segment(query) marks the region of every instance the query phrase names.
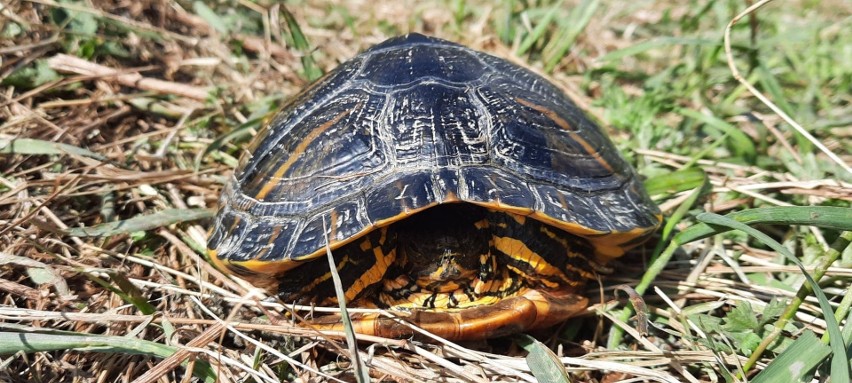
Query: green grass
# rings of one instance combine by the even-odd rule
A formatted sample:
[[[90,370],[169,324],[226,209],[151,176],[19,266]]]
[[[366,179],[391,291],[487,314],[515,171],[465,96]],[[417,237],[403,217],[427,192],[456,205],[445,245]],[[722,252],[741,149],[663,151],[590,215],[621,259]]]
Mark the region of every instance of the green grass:
[[[579,318],[562,331],[538,334],[540,342],[521,337],[491,343],[488,348],[508,355],[495,366],[475,347],[444,346],[455,359],[403,342],[360,339],[359,349],[368,358],[357,374],[428,380],[450,371],[465,377],[464,364],[484,365],[486,378],[599,380],[604,376],[575,368],[583,363],[549,351],[587,352],[575,344],[585,342],[598,350],[585,358],[599,368],[648,376],[659,372],[674,380],[702,379],[783,381],[790,366],[802,366],[795,377],[807,381],[815,376],[847,381],[849,372],[850,316],[852,177],[733,78],[722,42],[726,25],[747,6],[743,1],[651,2],[610,2],[591,0],[436,0],[409,4],[290,1],[279,7],[240,2],[136,3],[132,6],[66,1],[7,4],[0,22],[0,190],[0,242],[17,257],[0,264],[1,322],[17,321],[18,327],[3,325],[2,338],[23,340],[0,354],[0,379],[56,381],[71,377],[70,364],[87,373],[102,372],[111,380],[144,374],[146,363],[155,364],[214,324],[210,316],[193,308],[189,296],[224,311],[215,314],[242,322],[240,330],[282,353],[246,346],[230,331],[206,349],[228,357],[220,361],[200,353],[203,364],[177,363],[166,378],[176,380],[188,369],[209,380],[211,368],[235,381],[248,375],[236,365],[247,362],[255,379],[291,380],[301,375],[355,377],[341,339],[312,338],[287,320],[288,306],[261,306],[238,298],[250,294],[246,288],[217,275],[202,259],[208,217],[223,183],[253,137],[275,111],[303,87],[354,54],[390,36],[412,31],[436,35],[524,63],[557,83],[609,131],[621,153],[638,169],[668,219],[657,244],[650,244],[605,281],[603,312],[636,327],[628,302],[615,300],[614,284],[627,283],[644,295],[652,342],[634,338],[635,333],[598,317]],[[847,164],[852,161],[852,78],[849,4],[841,1],[798,1],[790,3],[772,2],[732,27],[731,42],[734,63],[745,79]],[[208,91],[209,97],[197,100],[166,89],[148,89],[53,68],[48,60],[62,52],[94,63]],[[632,371],[637,352],[620,359],[601,350],[646,350],[662,358],[659,343],[686,359],[695,352],[705,357],[680,370],[667,362]],[[183,320],[181,331],[154,324],[151,314]],[[83,320],[52,316],[68,312],[104,316]],[[147,349],[136,356],[123,355],[134,346]],[[589,286],[589,296],[600,296],[597,286]],[[129,322],[108,322],[117,313]],[[44,328],[55,327],[70,333],[54,334]],[[62,357],[66,367],[49,364]],[[607,331],[591,331],[601,322]]]

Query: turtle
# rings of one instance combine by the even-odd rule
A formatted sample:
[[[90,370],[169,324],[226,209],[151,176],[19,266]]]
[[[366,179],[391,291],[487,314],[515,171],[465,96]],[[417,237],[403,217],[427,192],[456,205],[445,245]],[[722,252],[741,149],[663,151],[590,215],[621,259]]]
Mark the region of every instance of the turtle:
[[[350,315],[356,333],[397,338],[414,336],[412,324],[449,340],[487,339],[554,325],[582,312],[588,304],[583,285],[608,268],[607,264],[647,239],[661,223],[660,211],[647,194],[634,168],[621,156],[607,134],[555,85],[528,69],[450,41],[413,33],[382,41],[335,68],[291,99],[255,136],[223,190],[207,250],[215,265],[266,289],[288,303],[323,306],[338,304],[328,257],[332,258],[348,307],[382,308],[396,317],[370,312]],[[305,324],[323,329],[342,329],[339,316],[317,316]]]

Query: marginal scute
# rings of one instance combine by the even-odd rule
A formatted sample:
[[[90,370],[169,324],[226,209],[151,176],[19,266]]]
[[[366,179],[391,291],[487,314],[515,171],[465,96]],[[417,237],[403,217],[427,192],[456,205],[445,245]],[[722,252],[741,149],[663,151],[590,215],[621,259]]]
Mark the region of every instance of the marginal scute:
[[[330,231],[329,226],[330,215],[327,211],[311,216],[299,233],[293,245],[290,258],[294,260],[301,260],[305,259],[305,255],[310,255],[324,248],[329,238]]]
[[[210,242],[208,244],[208,248],[216,250],[218,254],[228,255],[228,258],[238,259],[241,258],[252,258],[256,255],[251,252],[243,252],[240,247],[247,224],[246,220],[241,217],[234,212],[226,207],[225,209],[221,210],[217,218],[218,221],[217,226],[222,228],[216,230],[222,230],[221,235],[214,232]],[[245,253],[245,257],[240,256]]]
[[[605,232],[612,231],[612,226],[608,220],[599,219],[598,217],[605,216],[606,213],[597,208],[597,202],[600,197],[598,193],[569,193],[550,185],[540,185],[535,188],[540,195],[543,202],[541,212],[560,221],[577,223],[582,226]]]
[[[466,192],[463,199],[473,202],[485,203],[498,202],[504,205],[516,207],[536,208],[536,199],[534,192],[526,182],[513,175],[503,173],[496,171],[492,168],[465,168],[463,171],[463,176]]]
[[[333,208],[330,214],[330,219],[328,224],[330,228],[330,240],[332,243],[343,242],[355,236],[366,227],[370,224],[365,214],[361,214],[364,210],[363,201],[358,199],[350,201],[343,202]]]
[[[407,212],[419,210],[436,202],[433,182],[430,172],[426,171],[403,174],[398,175],[394,182],[378,186],[367,193],[366,198],[368,216],[371,222],[378,223],[401,215]]]
[[[459,195],[459,182],[458,169],[443,168],[432,174],[433,181],[432,184],[434,189],[433,192],[435,196],[436,202],[442,203],[458,201]]]
[[[295,219],[281,218],[277,218],[259,221],[254,224],[256,230],[267,233],[271,238],[267,239],[263,244],[267,250],[255,258],[262,260],[272,260],[281,259],[281,253],[290,253],[291,237],[285,233],[290,233],[297,229],[299,221]]]

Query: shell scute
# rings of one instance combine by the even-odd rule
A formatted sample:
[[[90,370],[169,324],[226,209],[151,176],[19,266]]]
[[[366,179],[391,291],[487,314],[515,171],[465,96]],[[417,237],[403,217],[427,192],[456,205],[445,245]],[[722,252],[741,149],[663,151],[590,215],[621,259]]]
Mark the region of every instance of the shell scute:
[[[372,224],[380,224],[385,221],[396,218],[402,214],[419,210],[436,202],[434,191],[435,187],[429,170],[396,175],[394,181],[371,189],[366,196],[367,214]]]
[[[410,44],[403,54],[396,50],[374,51],[368,58],[357,78],[367,80],[373,84],[380,86],[397,86],[409,84],[427,78],[444,82],[459,83],[466,83],[477,79],[481,74],[484,66],[473,52],[455,49],[448,49],[444,46],[429,44]]]
[[[420,167],[428,166],[434,168],[486,162],[490,158],[486,140],[487,125],[483,121],[484,114],[468,93],[467,89],[432,83],[425,83],[418,86],[397,91],[392,94],[392,103],[387,114],[385,122],[392,132],[397,163]]]
[[[475,167],[463,169],[464,191],[462,199],[482,204],[498,203],[502,205],[534,209],[536,198],[528,183],[514,175],[491,167]]]
[[[388,166],[385,143],[379,135],[375,116],[380,114],[386,98],[363,91],[355,90],[346,92],[299,118],[270,126],[263,131],[257,139],[266,143],[258,145],[253,156],[248,156],[242,171],[236,173],[241,192],[260,201],[328,200],[334,198],[325,194],[335,194],[336,185],[329,180],[361,177],[364,173],[375,171]]]
[[[577,109],[571,104],[560,105],[516,86],[504,89],[490,84],[479,89],[484,104],[492,118],[492,145],[496,160],[501,164],[522,174],[541,180],[545,180],[577,189],[617,188],[626,176],[619,173],[627,166],[614,150],[607,137],[583,115],[575,115],[571,111]]]
[[[221,209],[217,217],[217,224],[208,242],[208,248],[214,250],[219,254],[227,254],[229,259],[240,260],[255,258],[256,254],[241,248],[245,231],[249,223],[234,211],[226,207]]]

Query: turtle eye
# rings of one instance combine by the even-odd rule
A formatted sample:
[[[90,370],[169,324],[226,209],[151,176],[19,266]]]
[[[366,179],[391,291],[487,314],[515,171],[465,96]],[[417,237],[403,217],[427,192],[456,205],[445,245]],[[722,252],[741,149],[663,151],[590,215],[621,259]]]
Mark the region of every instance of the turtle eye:
[[[443,254],[441,258],[441,264],[445,264],[451,261],[455,258],[455,254],[452,250],[448,248],[444,248],[443,250]]]

